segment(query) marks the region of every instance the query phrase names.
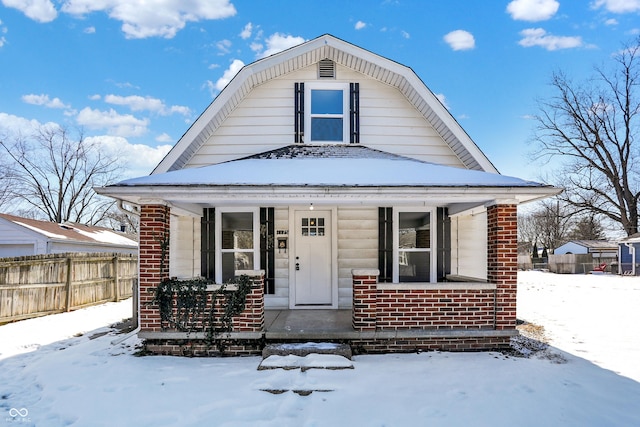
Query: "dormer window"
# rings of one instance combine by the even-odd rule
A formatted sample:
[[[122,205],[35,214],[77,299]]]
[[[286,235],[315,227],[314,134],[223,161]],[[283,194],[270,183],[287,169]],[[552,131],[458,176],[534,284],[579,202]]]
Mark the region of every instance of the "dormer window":
[[[305,83],[296,83],[294,108],[295,112],[294,127],[294,141],[298,143],[360,143],[359,116],[359,83],[344,83],[320,81],[314,81]]]
[[[310,131],[308,138],[308,143],[325,142],[342,143],[348,141],[348,118],[345,113],[349,111],[348,94],[348,84],[338,83],[308,83],[306,86],[307,93],[304,98],[306,102],[305,109],[308,113],[306,118],[307,124],[306,128]]]

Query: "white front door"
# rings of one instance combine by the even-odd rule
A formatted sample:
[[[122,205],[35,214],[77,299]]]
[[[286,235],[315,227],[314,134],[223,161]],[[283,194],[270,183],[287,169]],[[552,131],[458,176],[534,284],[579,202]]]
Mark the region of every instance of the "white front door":
[[[293,255],[295,288],[295,306],[332,305],[332,294],[331,211],[304,210],[295,212],[295,251]]]

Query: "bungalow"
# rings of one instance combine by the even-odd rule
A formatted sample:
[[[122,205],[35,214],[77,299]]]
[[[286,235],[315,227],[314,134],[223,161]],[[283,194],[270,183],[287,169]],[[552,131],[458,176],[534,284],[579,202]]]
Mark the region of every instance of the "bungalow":
[[[254,284],[243,313],[234,318],[233,330],[226,336],[234,353],[256,352],[266,340],[305,340],[311,336],[278,334],[265,323],[265,315],[275,310],[312,316],[311,310],[321,310],[328,323],[333,312],[350,312],[349,330],[327,338],[349,342],[361,351],[405,351],[409,349],[485,349],[505,346],[516,332],[517,205],[559,193],[556,187],[501,175],[435,96],[410,68],[326,34],[300,45],[245,66],[207,108],[150,175],[99,188],[95,191],[138,207],[140,214],[140,335],[151,352],[183,355],[188,344],[198,354],[206,353],[204,334],[190,332],[164,318],[157,301],[157,288],[163,278],[205,278],[220,285],[241,274],[251,275]]]
[[[30,219],[7,214],[0,214],[0,258],[73,252],[82,252],[89,253],[106,252],[132,254],[138,254],[138,242],[122,233],[116,232],[110,229],[67,222],[60,224],[53,222]]]

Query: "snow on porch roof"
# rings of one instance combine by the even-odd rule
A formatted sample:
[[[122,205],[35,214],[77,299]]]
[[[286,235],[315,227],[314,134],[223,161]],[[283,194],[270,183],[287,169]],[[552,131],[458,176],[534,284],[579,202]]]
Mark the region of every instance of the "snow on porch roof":
[[[321,186],[356,187],[520,187],[535,188],[552,187],[547,185],[498,174],[434,164],[388,153],[356,145],[292,145],[283,148],[240,159],[198,168],[185,169],[126,180],[114,185],[118,187],[147,186]]]

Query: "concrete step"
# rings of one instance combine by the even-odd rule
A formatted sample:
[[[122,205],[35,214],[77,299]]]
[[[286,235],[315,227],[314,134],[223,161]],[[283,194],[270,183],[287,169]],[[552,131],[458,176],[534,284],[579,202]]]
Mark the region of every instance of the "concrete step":
[[[306,343],[291,343],[269,344],[266,345],[262,352],[263,360],[272,355],[285,356],[292,355],[304,357],[310,354],[328,354],[339,355],[351,360],[352,356],[352,352],[351,347],[347,344],[325,343],[308,342]]]
[[[353,365],[351,361],[352,354],[350,346],[345,344],[323,343],[317,343],[310,342],[306,343],[269,344],[263,350],[263,359],[257,370],[276,369],[283,369],[288,370],[299,369],[303,372],[309,369],[353,369]]]

